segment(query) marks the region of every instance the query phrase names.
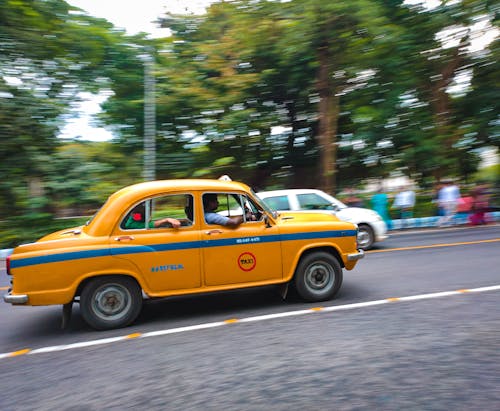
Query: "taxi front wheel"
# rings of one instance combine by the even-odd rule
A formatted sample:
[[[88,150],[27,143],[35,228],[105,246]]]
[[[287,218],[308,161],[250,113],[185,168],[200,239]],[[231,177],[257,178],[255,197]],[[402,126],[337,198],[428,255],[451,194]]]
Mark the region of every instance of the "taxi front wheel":
[[[314,252],[301,259],[297,268],[294,280],[295,289],[301,298],[307,301],[316,302],[331,299],[338,291],[342,283],[342,269],[337,259],[331,255],[325,252]]]
[[[87,283],[83,289],[80,298],[80,307],[81,313],[85,321],[93,328],[100,330],[104,330],[124,327],[129,325],[136,319],[140,312],[142,307],[142,295],[140,287],[134,279],[127,277],[117,276],[96,277]]]

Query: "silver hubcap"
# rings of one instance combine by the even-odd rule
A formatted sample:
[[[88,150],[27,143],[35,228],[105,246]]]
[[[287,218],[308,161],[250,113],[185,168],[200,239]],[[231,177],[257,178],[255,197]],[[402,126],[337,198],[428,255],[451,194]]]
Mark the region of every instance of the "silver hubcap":
[[[358,246],[363,247],[370,243],[370,236],[368,232],[363,230],[358,232],[357,240],[358,242]]]
[[[334,275],[332,268],[322,263],[315,263],[308,267],[306,272],[305,281],[306,285],[311,289],[316,290],[322,290],[329,284],[333,281]]]
[[[117,284],[108,284],[97,289],[92,300],[92,305],[94,313],[99,317],[103,319],[110,320],[117,319],[126,315],[130,308],[132,303],[131,295],[127,289]]]

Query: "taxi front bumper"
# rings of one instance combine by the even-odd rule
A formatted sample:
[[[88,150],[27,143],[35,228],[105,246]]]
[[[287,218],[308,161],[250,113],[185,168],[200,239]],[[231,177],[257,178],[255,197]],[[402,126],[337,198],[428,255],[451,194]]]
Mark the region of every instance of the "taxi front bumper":
[[[360,249],[357,253],[352,253],[347,255],[347,260],[350,261],[356,261],[361,259],[364,258],[364,251]]]

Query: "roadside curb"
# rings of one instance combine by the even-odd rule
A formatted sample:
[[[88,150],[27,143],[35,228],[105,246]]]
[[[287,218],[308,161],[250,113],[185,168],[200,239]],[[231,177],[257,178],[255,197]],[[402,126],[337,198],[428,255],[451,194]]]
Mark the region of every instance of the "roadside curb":
[[[414,218],[410,218],[405,220],[397,219],[392,220],[393,229],[389,232],[400,230],[410,229],[431,228],[464,227],[469,225],[468,215],[464,214],[456,214],[448,225],[440,227],[439,224],[441,217],[437,216]],[[500,214],[499,210],[494,212],[485,213],[486,220],[491,224],[493,224],[500,221]]]
[[[3,260],[5,260],[6,257],[12,253],[13,249],[0,249],[0,261]]]
[[[0,249],[0,269],[5,269],[5,261],[6,257],[12,253],[13,249]]]

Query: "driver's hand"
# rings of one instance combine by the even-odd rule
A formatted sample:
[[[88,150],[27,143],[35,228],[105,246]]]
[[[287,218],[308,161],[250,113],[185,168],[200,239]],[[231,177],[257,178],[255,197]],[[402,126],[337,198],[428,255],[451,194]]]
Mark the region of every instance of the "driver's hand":
[[[246,220],[249,221],[256,221],[256,217],[255,216],[251,211],[247,211],[246,216]]]

